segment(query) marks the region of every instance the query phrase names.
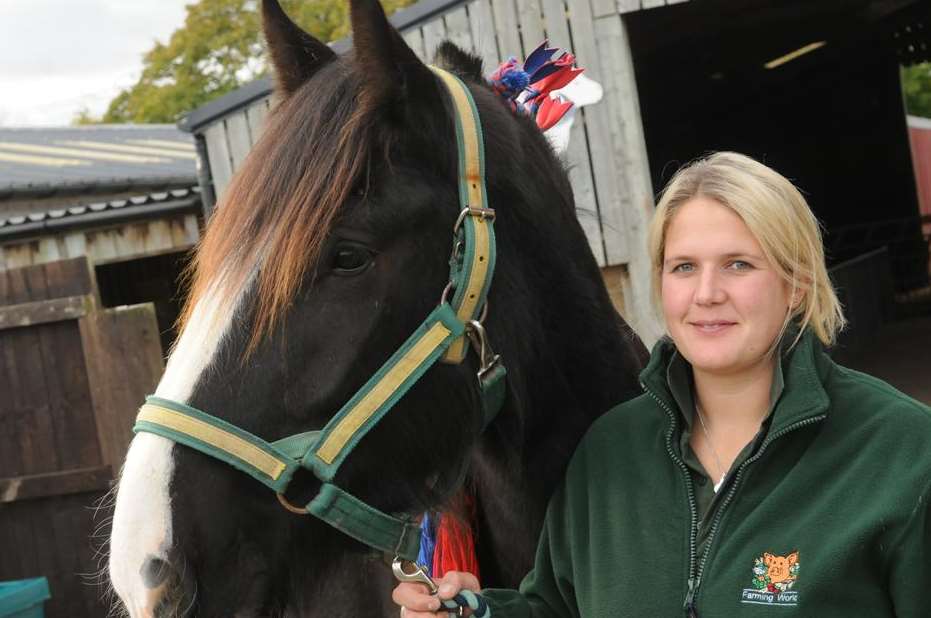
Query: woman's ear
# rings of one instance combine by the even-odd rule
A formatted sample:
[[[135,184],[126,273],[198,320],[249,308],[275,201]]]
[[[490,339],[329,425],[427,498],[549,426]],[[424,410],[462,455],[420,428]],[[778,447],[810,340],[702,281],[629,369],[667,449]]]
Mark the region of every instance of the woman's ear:
[[[790,303],[789,307],[790,311],[796,311],[805,299],[807,289],[811,286],[806,286],[804,282],[794,281],[790,290]]]

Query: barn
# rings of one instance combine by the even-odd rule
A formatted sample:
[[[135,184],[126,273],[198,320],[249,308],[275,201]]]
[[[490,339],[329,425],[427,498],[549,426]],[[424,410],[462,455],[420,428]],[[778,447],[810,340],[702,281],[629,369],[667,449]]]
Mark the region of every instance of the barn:
[[[180,301],[175,285],[187,251],[199,240],[202,205],[197,179],[197,156],[192,138],[171,125],[95,125],[63,128],[0,128],[0,272],[25,267],[85,256],[94,267],[103,307],[154,301],[165,346],[169,344]]]
[[[45,576],[53,593],[45,608],[47,617],[73,618],[106,616],[109,608],[95,573],[99,565],[106,525],[93,506],[106,502],[131,438],[131,424],[137,404],[153,389],[163,369],[163,351],[170,343],[180,300],[176,284],[184,256],[198,239],[203,210],[196,180],[196,155],[191,138],[173,126],[93,126],[89,127],[18,129],[0,127],[0,440],[0,581]]]
[[[574,51],[588,75],[603,85],[606,94],[600,103],[582,109],[566,157],[582,223],[618,307],[647,342],[659,332],[650,308],[643,236],[656,193],[680,165],[711,150],[735,150],[749,154],[784,172],[804,190],[824,227],[830,262],[854,323],[845,342],[851,348],[892,312],[892,292],[903,293],[928,286],[928,242],[922,231],[915,176],[900,85],[900,66],[929,60],[929,0],[507,0],[424,0],[392,16],[411,47],[425,59],[445,37],[481,55],[489,67],[512,55],[523,57],[545,37]],[[259,135],[270,106],[271,83],[267,79],[254,82],[187,115],[178,126],[194,135],[202,156],[200,180],[208,211]]]

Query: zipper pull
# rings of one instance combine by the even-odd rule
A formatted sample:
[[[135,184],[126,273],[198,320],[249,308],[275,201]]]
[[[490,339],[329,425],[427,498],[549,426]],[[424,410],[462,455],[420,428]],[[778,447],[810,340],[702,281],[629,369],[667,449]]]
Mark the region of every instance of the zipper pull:
[[[688,583],[688,590],[684,605],[687,618],[700,618],[694,603],[694,597],[700,583],[700,577],[696,577],[694,578],[689,578]]]

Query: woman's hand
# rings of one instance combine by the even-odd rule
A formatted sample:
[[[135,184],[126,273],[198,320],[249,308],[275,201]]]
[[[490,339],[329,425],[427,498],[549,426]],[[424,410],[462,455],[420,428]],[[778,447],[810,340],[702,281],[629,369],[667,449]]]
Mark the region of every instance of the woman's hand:
[[[470,573],[464,572],[450,572],[436,582],[439,588],[437,595],[431,595],[425,584],[415,583],[400,583],[394,590],[392,596],[394,602],[401,606],[401,615],[405,618],[434,618],[438,616],[444,618],[448,615],[447,610],[441,610],[441,600],[451,599],[461,590],[466,589],[476,592],[480,592],[480,586],[476,577]],[[472,611],[467,608],[463,616],[470,616]]]

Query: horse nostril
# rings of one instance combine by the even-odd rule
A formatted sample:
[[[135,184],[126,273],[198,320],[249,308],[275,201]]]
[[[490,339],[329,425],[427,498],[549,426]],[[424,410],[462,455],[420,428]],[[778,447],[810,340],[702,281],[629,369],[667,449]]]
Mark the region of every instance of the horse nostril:
[[[140,571],[140,575],[144,585],[149,590],[148,597],[148,607],[152,608],[152,617],[164,617],[168,616],[182,618],[193,615],[196,595],[196,584],[188,569],[177,570],[168,560],[149,555],[144,561]]]
[[[168,562],[162,559],[152,556],[148,556],[141,567],[140,574],[145,586],[150,589],[156,589],[163,585],[169,578],[172,574],[173,570]]]

